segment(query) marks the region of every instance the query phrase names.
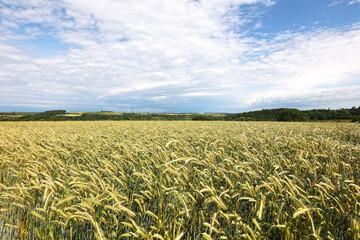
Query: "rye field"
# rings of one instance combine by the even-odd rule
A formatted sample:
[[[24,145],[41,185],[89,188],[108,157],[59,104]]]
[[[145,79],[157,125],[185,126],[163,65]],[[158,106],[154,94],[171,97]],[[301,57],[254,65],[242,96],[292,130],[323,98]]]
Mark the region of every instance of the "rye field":
[[[353,123],[291,123],[257,122],[106,122],[0,122],[0,239],[216,239],[360,239],[360,125]]]

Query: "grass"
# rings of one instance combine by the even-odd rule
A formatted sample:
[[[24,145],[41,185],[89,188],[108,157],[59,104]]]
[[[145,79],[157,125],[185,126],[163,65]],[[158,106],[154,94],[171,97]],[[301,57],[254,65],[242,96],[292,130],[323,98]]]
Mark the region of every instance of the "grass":
[[[1,122],[0,128],[0,239],[259,239],[360,239],[360,125],[351,123],[202,122]]]

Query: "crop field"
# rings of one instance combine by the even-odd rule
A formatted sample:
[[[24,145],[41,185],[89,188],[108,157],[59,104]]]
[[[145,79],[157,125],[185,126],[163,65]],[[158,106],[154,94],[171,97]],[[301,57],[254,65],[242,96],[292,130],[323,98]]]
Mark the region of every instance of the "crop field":
[[[360,239],[360,125],[355,123],[293,123],[259,122],[108,122],[0,122],[0,239],[227,239]]]

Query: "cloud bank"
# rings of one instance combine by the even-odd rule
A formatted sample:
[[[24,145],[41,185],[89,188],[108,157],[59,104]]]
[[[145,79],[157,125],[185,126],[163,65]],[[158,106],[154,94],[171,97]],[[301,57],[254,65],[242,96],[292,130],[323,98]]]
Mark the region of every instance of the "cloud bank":
[[[1,0],[0,8],[0,110],[25,109],[43,109],[64,108],[68,110],[104,110],[156,112],[160,111],[175,112],[233,112],[270,107],[326,108],[347,107],[360,104],[360,24],[354,23],[343,27],[331,28],[312,28],[305,31],[289,30],[270,34],[249,34],[249,29],[261,29],[261,15],[278,3],[268,0],[216,0],[200,1],[178,0],[119,1],[71,0],[56,1],[48,0]]]

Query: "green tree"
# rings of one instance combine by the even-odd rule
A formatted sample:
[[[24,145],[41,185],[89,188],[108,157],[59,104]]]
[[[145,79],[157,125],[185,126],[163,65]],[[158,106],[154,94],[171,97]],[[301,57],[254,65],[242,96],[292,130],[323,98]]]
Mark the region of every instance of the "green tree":
[[[277,120],[280,121],[285,121],[289,122],[292,121],[304,121],[306,120],[305,115],[303,112],[297,109],[283,109],[279,114]]]

